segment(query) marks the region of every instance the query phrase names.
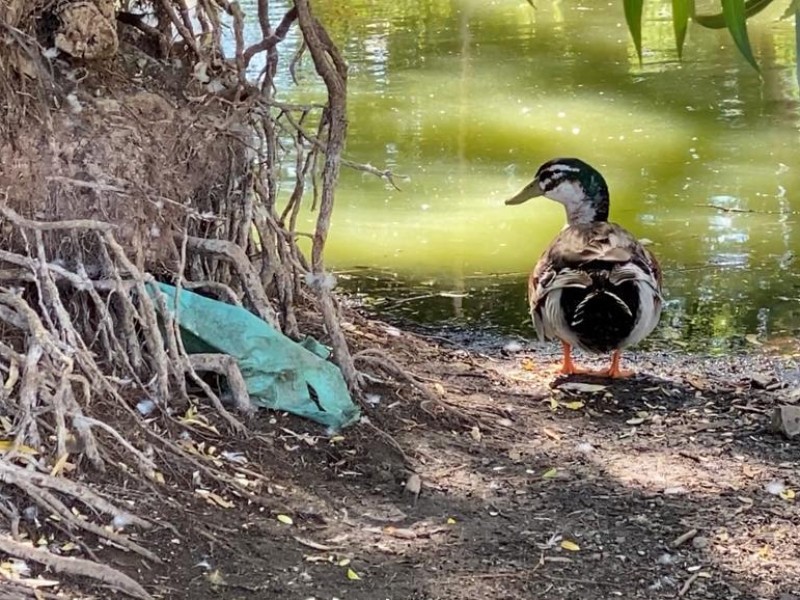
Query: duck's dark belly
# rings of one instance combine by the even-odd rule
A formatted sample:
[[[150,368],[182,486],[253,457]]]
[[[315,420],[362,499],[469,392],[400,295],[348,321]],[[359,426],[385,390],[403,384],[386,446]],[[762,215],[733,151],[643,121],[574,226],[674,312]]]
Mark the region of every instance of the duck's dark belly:
[[[631,333],[635,326],[640,307],[638,288],[634,282],[627,282],[611,287],[607,281],[599,281],[589,288],[564,288],[561,293],[560,304],[566,322],[583,349],[593,352],[602,353],[619,349]]]

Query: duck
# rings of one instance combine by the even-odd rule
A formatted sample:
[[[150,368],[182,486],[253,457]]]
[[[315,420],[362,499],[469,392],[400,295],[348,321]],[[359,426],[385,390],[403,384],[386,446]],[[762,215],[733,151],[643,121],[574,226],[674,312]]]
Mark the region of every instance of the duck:
[[[533,180],[518,193],[505,201],[505,205],[518,205],[539,196],[561,203],[566,211],[566,225],[541,254],[528,280],[528,299],[532,321],[540,340],[561,340],[563,359],[560,371],[564,375],[582,374],[613,378],[630,377],[635,372],[621,369],[621,355],[623,350],[644,340],[658,325],[662,308],[662,270],[655,256],[631,233],[621,226],[608,220],[610,203],[608,185],[599,171],[579,158],[556,158],[546,162],[539,167]],[[611,363],[608,369],[597,371],[577,368],[572,357],[573,347],[594,354],[611,354]]]

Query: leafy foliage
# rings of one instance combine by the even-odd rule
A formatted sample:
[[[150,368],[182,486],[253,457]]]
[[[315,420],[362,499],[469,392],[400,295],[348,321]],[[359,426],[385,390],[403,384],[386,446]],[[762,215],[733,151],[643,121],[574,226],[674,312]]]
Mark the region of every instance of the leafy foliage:
[[[641,25],[644,0],[623,0],[625,16],[628,27],[633,39],[640,62],[642,60],[641,37]]]
[[[759,72],[759,67],[752,50],[747,31],[747,19],[759,13],[772,4],[773,0],[720,0],[721,12],[704,16],[696,13],[694,0],[672,0],[672,18],[678,56],[682,57],[683,48],[690,19],[702,27],[713,29],[727,28],[742,56]],[[626,21],[640,60],[642,56],[642,39],[641,24],[644,0],[623,0]],[[791,0],[783,18],[795,17],[797,55],[800,55],[800,0]],[[800,67],[798,67],[798,81],[800,81]]]
[[[741,53],[756,70],[760,70],[753,54],[747,32],[746,23],[745,4],[744,0],[721,0],[723,11],[723,15],[726,25],[738,48]],[[772,0],[767,0],[767,4]]]
[[[675,35],[677,52],[680,59],[682,57],[682,52],[692,8],[692,0],[672,0],[672,10],[673,26]]]

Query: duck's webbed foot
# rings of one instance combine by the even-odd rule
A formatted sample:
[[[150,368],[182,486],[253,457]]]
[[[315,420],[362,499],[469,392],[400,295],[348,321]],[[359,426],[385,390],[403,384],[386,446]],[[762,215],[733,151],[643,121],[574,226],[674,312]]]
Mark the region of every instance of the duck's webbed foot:
[[[618,350],[613,353],[611,365],[608,369],[596,370],[581,368],[577,367],[572,359],[571,352],[571,345],[562,341],[563,355],[563,359],[560,373],[566,375],[583,375],[608,378],[614,379],[631,377],[635,375],[635,371],[622,369],[620,366],[621,360],[621,351]]]
[[[563,357],[562,365],[560,371],[561,374],[568,375],[597,375],[598,372],[587,369],[577,367],[572,359],[571,352],[572,348],[570,344],[562,341]]]
[[[626,378],[634,376],[635,372],[632,370],[625,370],[620,367],[621,357],[621,351],[618,350],[613,353],[611,366],[606,370],[598,372],[598,375],[600,375],[611,378]]]

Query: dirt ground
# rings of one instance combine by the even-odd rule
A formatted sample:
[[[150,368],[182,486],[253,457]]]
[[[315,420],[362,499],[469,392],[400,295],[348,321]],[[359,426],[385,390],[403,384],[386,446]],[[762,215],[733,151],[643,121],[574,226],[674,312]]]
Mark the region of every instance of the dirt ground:
[[[191,425],[179,435],[209,461],[228,462],[230,473],[254,481],[257,501],[236,497],[195,476],[191,481],[166,472],[169,496],[122,479],[97,486],[105,493],[154,521],[156,527],[135,537],[165,560],[160,565],[106,546],[90,548],[100,558],[138,578],[155,597],[180,599],[391,600],[572,598],[690,598],[787,600],[800,598],[800,512],[793,493],[800,488],[800,447],[768,429],[773,406],[797,401],[795,361],[766,354],[717,360],[635,353],[627,362],[641,373],[633,379],[614,383],[557,377],[552,367],[557,360],[553,347],[532,345],[508,356],[501,343],[481,345],[480,351],[357,318],[348,330],[357,348],[382,347],[425,384],[429,394],[394,376],[372,382],[365,411],[368,420],[334,437],[305,421],[282,414],[260,413],[248,439],[236,439]],[[73,581],[64,591],[68,597],[109,598],[116,594]],[[411,467],[421,477],[419,497],[406,487]],[[198,488],[219,494],[202,497]]]

